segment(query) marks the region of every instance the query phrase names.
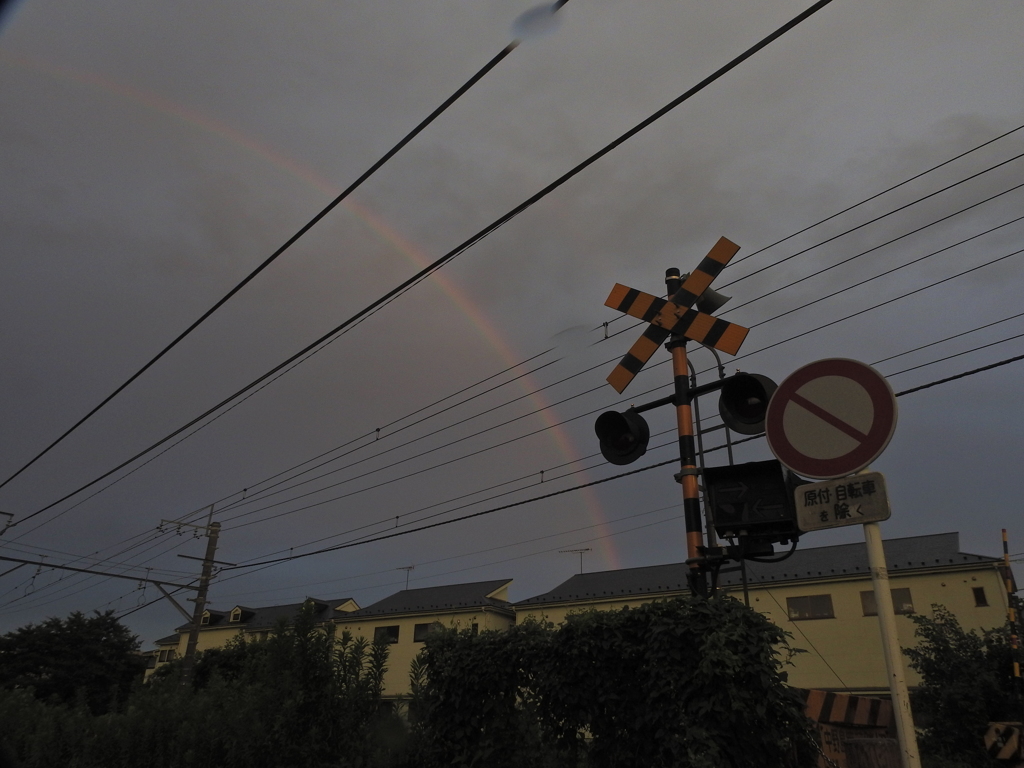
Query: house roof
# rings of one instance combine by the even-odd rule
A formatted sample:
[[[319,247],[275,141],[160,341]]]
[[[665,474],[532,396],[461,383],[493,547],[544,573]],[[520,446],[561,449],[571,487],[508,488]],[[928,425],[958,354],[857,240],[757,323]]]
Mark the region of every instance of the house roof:
[[[516,603],[516,607],[590,599],[619,598],[626,596],[687,591],[687,566],[683,563],[661,565],[576,575],[546,593]],[[870,574],[864,542],[823,547],[798,549],[788,558],[778,563],[763,563],[747,561],[747,581],[752,585]],[[964,553],[959,551],[959,533],[954,532],[885,540],[884,545],[887,566],[891,573],[921,569],[1001,562],[998,558]],[[741,573],[735,571],[721,574],[718,585],[730,588],[742,584]]]
[[[249,630],[258,629],[272,629],[283,617],[289,624],[301,610],[306,601],[302,602],[257,608],[242,608],[250,614],[243,613],[240,622],[227,622],[230,611],[211,611],[211,616],[218,616],[218,621],[204,626],[234,626],[243,627]],[[353,598],[344,598],[325,600],[314,598],[306,598],[324,607],[321,612],[317,614],[317,621],[329,620],[339,616],[349,615],[343,611],[336,611],[332,606],[341,606]],[[178,632],[188,630],[188,624],[178,628]]]
[[[154,644],[159,646],[164,645],[177,645],[180,640],[180,635],[176,633],[159,639],[154,642]]]
[[[466,609],[489,607],[511,611],[511,604],[504,600],[497,599],[491,596],[511,583],[511,579],[496,580],[472,583],[440,586],[400,591],[363,609],[345,614],[346,618],[354,618],[409,613],[419,613],[439,610]]]

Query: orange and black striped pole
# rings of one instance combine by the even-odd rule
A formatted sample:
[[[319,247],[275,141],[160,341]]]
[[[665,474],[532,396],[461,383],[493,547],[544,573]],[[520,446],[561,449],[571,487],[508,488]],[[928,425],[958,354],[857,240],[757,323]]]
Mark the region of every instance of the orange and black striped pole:
[[[689,374],[687,362],[686,337],[675,333],[665,347],[671,352],[674,381],[674,390],[680,453],[680,471],[676,477],[682,487],[684,520],[687,544],[687,557],[690,567],[689,578],[691,590],[696,595],[707,596],[705,575],[696,559],[700,556],[703,545],[703,527],[701,514],[694,430],[689,389]],[[669,269],[666,273],[667,295],[674,296],[680,285],[680,273],[678,269]]]

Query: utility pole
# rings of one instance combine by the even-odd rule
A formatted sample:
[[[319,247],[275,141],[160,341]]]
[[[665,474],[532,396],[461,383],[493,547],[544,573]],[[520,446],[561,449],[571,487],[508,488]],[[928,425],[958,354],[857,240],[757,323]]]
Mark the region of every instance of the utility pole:
[[[191,685],[195,662],[199,631],[203,614],[205,610],[209,585],[213,573],[214,561],[219,533],[221,527],[220,523],[212,521],[213,507],[211,506],[206,526],[199,526],[182,523],[174,523],[178,525],[185,525],[205,531],[207,538],[207,547],[203,562],[199,585],[189,632],[189,636],[183,661],[182,683],[184,687]]]
[[[1014,584],[1009,551],[1007,530],[1002,528],[1003,563],[1004,567],[1003,577],[1007,596],[1007,617],[1010,634],[1010,650],[1012,667],[1014,695],[1018,712],[1024,723],[1024,687],[1022,683],[1020,659],[1020,645],[1018,633],[1016,610],[1014,604]]]

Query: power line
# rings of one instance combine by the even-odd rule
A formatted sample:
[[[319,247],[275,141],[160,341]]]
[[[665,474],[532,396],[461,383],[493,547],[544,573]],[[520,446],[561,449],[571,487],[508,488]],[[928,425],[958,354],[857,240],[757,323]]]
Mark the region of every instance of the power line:
[[[455,518],[407,530],[341,544],[307,553],[242,565],[224,567],[224,571],[273,565],[316,555],[394,538],[471,519],[550,498],[644,472],[677,462],[678,457],[669,460],[557,491]],[[969,376],[1024,359],[1024,354],[989,365],[897,393],[898,397]],[[734,446],[759,438],[760,434],[732,442]],[[724,449],[725,445],[706,450],[702,454]]]
[[[901,370],[887,375],[889,377],[895,376],[935,364],[978,351],[1023,337],[1024,333],[1020,333],[1013,336],[982,345],[925,363]]]
[[[1024,153],[1022,153],[944,187],[897,208],[818,243],[758,269],[721,286],[721,290],[788,261],[796,257],[876,222],[926,200],[936,196],[957,186],[1023,157]]]
[[[781,36],[833,1],[819,0],[817,2],[653,114],[623,134],[470,238],[409,278],[297,353],[188,423],[116,467],[59,499],[13,523],[19,525],[99,482],[158,447],[221,408],[334,336],[353,326],[385,304],[408,290],[574,177],[626,141],[698,93]]]
[[[1024,355],[1009,358],[984,366],[955,375],[934,381],[896,393],[897,397],[916,392],[963,378],[1006,365],[1017,361],[1024,360]]]
[[[732,261],[731,265],[735,265],[747,260],[773,247],[789,240],[837,217],[928,174],[1022,129],[1024,125],[1020,125],[1012,129],[970,149],[906,179],[894,185],[810,225],[773,243]]]
[[[538,433],[549,427],[543,429],[528,433],[473,452],[442,463],[436,464],[421,470],[395,478],[386,481],[360,490],[338,496],[309,505],[300,509],[307,509],[313,506],[318,506],[322,504],[341,499],[353,495],[377,488],[416,475],[441,467],[470,456],[477,455],[482,452],[496,448]],[[981,235],[975,235],[952,245],[902,265],[896,267],[873,277],[827,295],[814,300],[794,309],[789,310],[759,323],[752,327],[758,327],[786,315],[827,299],[877,278],[891,273],[929,257],[937,254],[980,236]],[[376,469],[366,473],[361,474],[319,489],[307,493],[297,497],[292,497],[284,501],[262,507],[256,510],[251,511],[242,516],[246,516],[252,514],[262,511],[271,507],[297,500],[299,498],[315,494],[336,486],[348,483],[378,472],[383,471],[410,460],[421,457],[430,453],[437,449],[417,454],[413,456]],[[912,294],[949,280],[1003,260],[1015,254],[1008,254],[1010,255],[995,259],[954,276],[925,287],[912,292],[906,293],[900,296],[875,306],[873,309]],[[445,447],[449,446],[466,439],[472,438],[491,430],[485,429],[461,439],[448,443]],[[603,409],[599,408],[566,420],[559,423],[561,425],[598,411]],[[840,321],[835,321],[832,323],[826,324],[810,330],[786,340],[787,341],[809,333]],[[589,393],[601,388],[600,386],[568,398],[559,402],[564,402]],[[491,429],[505,425],[519,419],[512,419],[496,426]],[[870,310],[864,310],[842,319],[847,319]],[[980,234],[986,234],[991,231],[1005,225],[1000,225]],[[265,518],[266,520],[273,519],[282,515],[276,515],[269,518]],[[292,510],[282,514],[290,514],[299,510]],[[347,467],[343,467],[334,471],[340,471]],[[228,519],[236,519],[241,516],[236,516]],[[783,343],[778,341],[774,346]],[[756,354],[758,350],[750,354]]]
[[[978,326],[969,330],[958,333],[933,342],[928,343],[900,353],[876,361],[871,365],[878,365],[883,362],[898,358],[912,353],[981,330],[1024,316],[1024,311],[995,321]]]
[[[274,252],[156,355],[70,428],[22,467],[0,484],[2,488],[47,453],[121,392],[178,344],[280,256],[428,126],[507,56],[521,43],[517,38],[505,47],[368,169]],[[552,5],[552,13],[561,8],[569,0],[559,0]]]
[[[829,265],[818,270],[728,309],[719,314],[724,314],[747,306],[838,267],[899,241],[998,198],[1024,187],[1024,182],[987,198],[893,238],[887,241]],[[1024,219],[1023,215],[996,226],[928,255],[934,255]]]

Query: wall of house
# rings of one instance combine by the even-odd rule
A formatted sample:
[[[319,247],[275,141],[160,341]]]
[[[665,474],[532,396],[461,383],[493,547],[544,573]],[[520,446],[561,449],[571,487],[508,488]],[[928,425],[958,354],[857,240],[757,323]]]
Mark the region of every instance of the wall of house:
[[[834,578],[766,586],[750,586],[750,605],[792,635],[790,646],[807,651],[796,655],[787,669],[790,684],[801,688],[842,689],[867,693],[889,691],[877,615],[865,616],[860,592],[873,591],[870,577],[864,576],[838,580]],[[954,613],[965,629],[986,629],[1002,625],[1006,616],[1006,593],[997,570],[992,565],[985,565],[941,572],[890,573],[890,588],[909,589],[915,613],[929,613],[933,604],[941,604]],[[561,624],[569,613],[590,609],[617,610],[627,606],[634,607],[654,599],[667,599],[680,593],[663,593],[654,597],[608,600],[587,600],[543,606],[517,607],[517,622],[532,618]],[[789,618],[788,599],[825,594],[831,597],[833,617],[793,620]],[[896,623],[901,646],[908,647],[915,643],[913,623],[907,615],[896,615]],[[977,587],[983,587],[988,606],[977,606],[973,590]],[[908,684],[912,686],[920,683],[917,674],[907,668]],[[726,591],[733,597],[743,600],[741,588]]]
[[[841,581],[834,580],[752,588],[750,592],[751,606],[792,635],[790,646],[803,649],[789,669],[790,683],[796,687],[827,689],[839,688],[868,693],[889,690],[877,616],[865,616],[860,593],[873,590],[871,580],[866,577]],[[944,573],[890,574],[890,589],[909,589],[915,612],[929,614],[933,604],[943,605],[955,614],[964,628],[980,630],[999,626],[1006,620],[1006,593],[995,568],[986,566],[978,569],[949,571]],[[822,594],[831,595],[834,618],[789,619],[787,599]],[[901,648],[915,645],[915,626],[907,614],[895,616]],[[973,590],[976,586],[984,589],[988,606],[977,606]],[[907,668],[907,685],[914,686],[920,682],[917,674]],[[731,593],[742,600],[742,591]]]
[[[385,676],[384,695],[391,697],[408,695],[410,689],[409,674],[411,662],[423,647],[423,642],[414,641],[415,625],[437,622],[447,628],[454,628],[459,630],[472,629],[475,623],[479,631],[492,630],[506,630],[516,622],[513,618],[493,611],[483,610],[461,612],[408,614],[394,616],[368,617],[356,617],[336,620],[339,637],[342,631],[347,630],[357,637],[363,637],[372,642],[377,627],[398,627],[398,641],[391,644],[387,671]]]

